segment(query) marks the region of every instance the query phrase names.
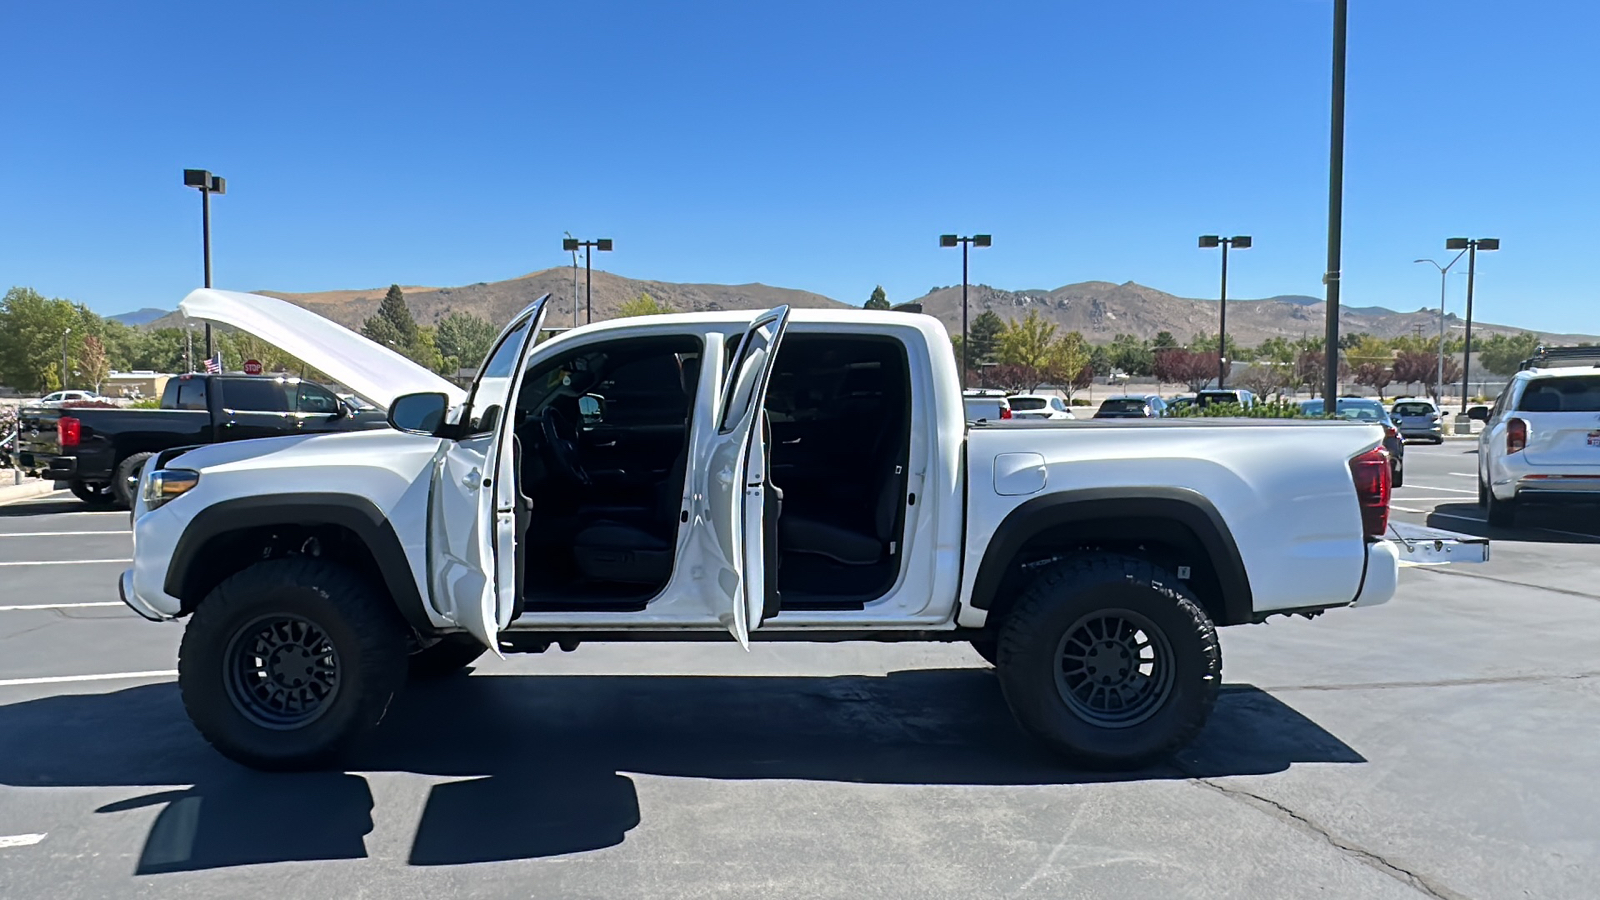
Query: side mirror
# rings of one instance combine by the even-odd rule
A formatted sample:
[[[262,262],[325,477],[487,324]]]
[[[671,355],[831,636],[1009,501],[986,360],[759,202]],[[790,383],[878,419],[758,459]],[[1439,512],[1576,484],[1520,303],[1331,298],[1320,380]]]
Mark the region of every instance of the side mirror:
[[[1487,406],[1479,405],[1468,409],[1467,414],[1470,419],[1481,421],[1487,421],[1489,417],[1489,409]]]
[[[594,394],[588,394],[578,398],[578,410],[585,424],[595,424],[604,420],[604,398]]]
[[[449,406],[449,400],[444,393],[427,392],[404,395],[394,400],[388,412],[387,421],[391,428],[404,432],[431,435],[437,435]]]

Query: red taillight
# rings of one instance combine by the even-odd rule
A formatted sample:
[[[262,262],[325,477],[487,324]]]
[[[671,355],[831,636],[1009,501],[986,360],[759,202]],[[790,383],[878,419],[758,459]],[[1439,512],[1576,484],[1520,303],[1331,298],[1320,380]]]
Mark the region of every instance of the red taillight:
[[[75,447],[80,443],[81,431],[80,421],[76,417],[64,416],[59,418],[57,427],[59,443],[62,448]]]
[[[1009,419],[1013,418],[1012,410],[1008,407],[1002,407],[1000,414],[1000,419]]]
[[[1512,418],[1507,421],[1506,436],[1506,453],[1511,454],[1522,451],[1527,445],[1527,422],[1519,418]]]
[[[1383,427],[1386,439],[1393,439],[1398,437],[1399,433],[1397,428],[1391,424],[1385,423]]]
[[[1351,459],[1349,463],[1360,506],[1365,535],[1369,538],[1381,538],[1387,530],[1392,484],[1392,473],[1390,455],[1380,446]]]

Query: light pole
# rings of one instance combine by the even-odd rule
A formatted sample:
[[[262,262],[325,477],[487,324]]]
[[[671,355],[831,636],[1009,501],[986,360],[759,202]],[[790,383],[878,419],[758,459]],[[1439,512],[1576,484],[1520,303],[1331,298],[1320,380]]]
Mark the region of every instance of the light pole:
[[[563,250],[575,252],[580,246],[584,249],[585,259],[585,324],[592,323],[592,273],[591,250],[597,250],[607,253],[613,249],[613,239],[599,239],[591,241],[580,241],[569,237],[563,240]]]
[[[1236,249],[1249,249],[1252,245],[1252,238],[1248,236],[1220,237],[1216,235],[1204,235],[1199,238],[1198,247],[1203,248],[1215,248],[1221,246],[1222,253],[1220,304],[1218,390],[1224,388],[1227,369],[1226,346],[1226,301],[1228,254],[1230,245]]]
[[[1339,318],[1342,237],[1342,204],[1345,104],[1347,14],[1348,0],[1334,0],[1332,79],[1330,126],[1329,200],[1326,271],[1323,278],[1326,292],[1324,409],[1335,410],[1338,384]]]
[[[1471,329],[1475,274],[1475,259],[1477,250],[1492,251],[1500,250],[1500,240],[1496,238],[1451,238],[1446,241],[1446,250],[1465,250],[1468,255],[1469,268],[1466,305],[1465,336],[1463,367],[1462,405],[1457,419],[1464,419],[1466,414],[1470,376],[1470,359],[1472,334]]]
[[[964,390],[968,385],[968,373],[970,352],[968,334],[968,276],[969,264],[968,259],[969,247],[992,247],[992,235],[982,234],[967,236],[960,236],[953,234],[943,234],[939,239],[941,247],[954,247],[960,244],[962,251],[962,385]]]
[[[572,295],[574,307],[573,328],[578,327],[578,280],[577,257],[576,247],[572,247],[570,250],[572,256],[573,291]],[[565,233],[567,241],[573,240],[571,233],[568,231]],[[566,246],[566,241],[564,241],[564,249]]]
[[[202,196],[203,263],[204,273],[204,287],[212,288],[212,278],[209,201],[211,194],[226,194],[226,180],[204,169],[184,169],[183,174],[183,182],[185,186],[197,188]],[[213,357],[214,351],[212,328],[208,320],[205,325],[205,348],[207,360]]]
[[[64,330],[62,340],[62,357],[61,380],[61,389],[65,391],[68,387],[68,338],[73,330],[69,327]]]
[[[1443,379],[1446,333],[1446,315],[1445,310],[1447,273],[1466,251],[1462,251],[1449,264],[1441,266],[1433,259],[1416,259],[1414,263],[1430,263],[1438,269],[1441,275],[1438,365],[1436,380],[1436,399],[1441,401],[1444,388]]]

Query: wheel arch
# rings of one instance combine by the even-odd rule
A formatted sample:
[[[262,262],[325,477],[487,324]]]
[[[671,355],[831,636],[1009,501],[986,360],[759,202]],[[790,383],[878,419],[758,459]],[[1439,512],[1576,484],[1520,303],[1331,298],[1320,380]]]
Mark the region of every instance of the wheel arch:
[[[209,591],[233,573],[264,558],[261,548],[284,536],[297,540],[305,537],[336,538],[343,555],[335,560],[376,576],[410,627],[423,634],[434,630],[413,577],[406,553],[391,523],[371,500],[357,495],[333,493],[285,493],[232,499],[211,505],[194,515],[176,544],[165,577],[164,592],[183,601],[181,614],[191,613]]]
[[[988,611],[991,627],[1005,616],[1028,577],[1028,565],[1079,551],[1102,550],[1141,556],[1171,567],[1190,566],[1190,578],[1185,581],[1217,626],[1253,622],[1253,596],[1240,552],[1223,517],[1206,497],[1191,489],[1159,487],[1109,487],[1064,491],[1032,499],[1013,509],[997,527],[980,563],[970,598],[971,607]]]

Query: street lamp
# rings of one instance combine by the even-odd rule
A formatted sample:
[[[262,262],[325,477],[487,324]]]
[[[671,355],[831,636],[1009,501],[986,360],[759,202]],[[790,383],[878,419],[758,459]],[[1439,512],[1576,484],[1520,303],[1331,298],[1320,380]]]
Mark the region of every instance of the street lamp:
[[[1222,252],[1219,337],[1219,361],[1218,390],[1223,389],[1227,370],[1226,347],[1226,300],[1228,253],[1230,245],[1236,249],[1249,249],[1252,245],[1252,238],[1248,236],[1220,237],[1216,235],[1204,235],[1199,237],[1198,247],[1207,249],[1221,246]]]
[[[1462,251],[1449,264],[1442,266],[1433,259],[1415,259],[1414,263],[1430,263],[1438,269],[1441,275],[1440,313],[1439,328],[1439,343],[1436,398],[1441,401],[1444,388],[1443,381],[1446,325],[1445,310],[1447,273],[1466,251]]]
[[[578,327],[578,280],[577,257],[577,249],[575,246],[570,248],[572,256],[573,296],[574,311],[573,328]],[[570,231],[564,232],[568,241],[573,240]],[[564,249],[568,249],[565,240],[564,242]]]
[[[992,247],[992,235],[982,234],[970,236],[960,236],[953,234],[944,234],[939,237],[940,246],[946,248],[961,245],[963,262],[962,277],[962,388],[967,388],[970,350],[968,335],[968,259],[969,247]]]
[[[184,169],[183,174],[183,182],[185,186],[199,189],[202,199],[203,252],[204,287],[212,288],[212,281],[209,200],[211,194],[226,194],[226,180],[204,169]],[[207,359],[213,358],[214,350],[212,328],[209,320],[205,325],[205,347]]]
[[[590,241],[581,241],[570,237],[563,240],[563,250],[575,252],[580,247],[584,249],[585,259],[585,303],[586,313],[585,324],[592,323],[592,277],[591,250],[597,250],[607,253],[613,249],[613,239],[601,239]]]
[[[1468,401],[1468,386],[1470,379],[1471,329],[1474,289],[1476,252],[1481,249],[1487,252],[1500,250],[1500,240],[1496,238],[1451,238],[1446,240],[1446,249],[1467,251],[1469,264],[1466,309],[1464,358],[1463,363],[1462,404],[1457,422],[1465,421]]]

